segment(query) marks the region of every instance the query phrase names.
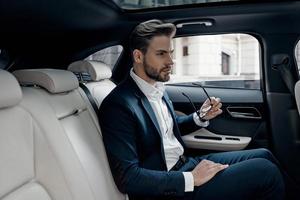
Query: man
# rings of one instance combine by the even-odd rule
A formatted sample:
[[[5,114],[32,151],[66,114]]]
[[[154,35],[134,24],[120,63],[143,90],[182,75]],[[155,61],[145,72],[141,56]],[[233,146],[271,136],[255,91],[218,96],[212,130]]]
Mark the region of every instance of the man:
[[[281,174],[276,165],[274,157],[268,150],[262,149],[233,152],[217,153],[194,158],[184,155],[185,146],[182,140],[181,135],[208,125],[208,121],[222,113],[220,99],[212,98],[212,108],[200,119],[196,113],[186,116],[176,116],[172,105],[162,83],[169,80],[173,62],[171,56],[172,51],[171,42],[176,30],[175,25],[156,20],[151,20],[138,25],[133,32],[131,38],[131,44],[133,60],[133,66],[127,79],[115,88],[102,103],[99,112],[99,118],[106,150],[113,176],[116,184],[121,192],[128,193],[131,200],[138,199],[206,199],[213,200],[228,199],[232,200],[237,199],[284,199],[284,185]],[[207,99],[201,108],[199,113],[204,113],[209,104]]]

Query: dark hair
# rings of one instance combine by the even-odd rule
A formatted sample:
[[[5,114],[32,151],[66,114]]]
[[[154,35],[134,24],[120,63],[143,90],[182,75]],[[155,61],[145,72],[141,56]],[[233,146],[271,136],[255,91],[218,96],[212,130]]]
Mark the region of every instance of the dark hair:
[[[176,27],[171,23],[165,23],[161,20],[153,19],[139,24],[133,31],[130,38],[130,48],[132,52],[136,49],[137,49],[141,51],[145,54],[149,45],[150,40],[154,37],[157,36],[168,36],[172,37],[175,35],[176,31]]]

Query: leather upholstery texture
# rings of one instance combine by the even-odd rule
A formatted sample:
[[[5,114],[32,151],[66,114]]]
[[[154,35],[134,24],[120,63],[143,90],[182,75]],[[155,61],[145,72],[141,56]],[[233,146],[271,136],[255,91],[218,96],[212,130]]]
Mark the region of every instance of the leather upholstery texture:
[[[295,85],[295,95],[298,111],[299,115],[300,113],[300,81],[298,81]]]
[[[80,60],[82,61],[77,61],[70,64],[68,68],[69,71],[76,72],[84,72],[88,73],[93,81],[97,81],[111,78],[112,74],[112,72],[109,66],[108,66],[104,63],[96,61],[92,61]]]
[[[116,86],[116,84],[112,82],[109,78],[111,78],[112,73],[110,67],[105,64],[100,62],[92,61],[77,61],[69,65],[68,70],[78,73],[84,73],[84,72],[88,73],[91,77],[93,81],[84,83],[89,90],[94,99],[97,106],[99,108],[101,104],[104,99]]]
[[[36,87],[30,86],[22,87],[23,98],[19,104],[10,107],[0,108],[0,124],[1,128],[0,137],[0,199],[7,200],[120,200],[126,199],[126,195],[119,192],[115,185],[111,174],[106,155],[97,118],[85,94],[82,89],[75,86],[73,76],[69,72],[65,73],[61,70],[46,70],[49,76],[45,79],[40,78],[37,82],[42,85],[48,85],[51,77],[54,84],[47,89],[44,87]],[[16,75],[21,81],[28,80],[28,77],[37,77],[41,70],[23,70]],[[4,76],[8,77],[13,75],[6,72],[0,71],[0,77]],[[14,84],[12,90],[21,90],[19,85]],[[67,83],[67,87],[59,86],[63,82]],[[55,92],[48,93],[51,87]],[[69,91],[67,92],[56,92],[58,91]],[[22,78],[23,74],[26,78]],[[44,81],[48,83],[41,83]]]
[[[79,87],[79,84],[77,79],[76,76],[68,71],[63,70],[41,69],[37,69],[31,70],[25,69],[27,70],[18,70],[12,73],[17,77],[17,78],[19,82],[23,85],[36,85],[44,88],[51,93],[60,93],[70,91],[75,89]]]
[[[15,77],[10,74],[10,73],[0,69],[0,93],[1,91],[0,100],[0,108],[3,108],[12,106],[16,105],[21,101],[22,97],[22,93],[20,88],[18,82]]]

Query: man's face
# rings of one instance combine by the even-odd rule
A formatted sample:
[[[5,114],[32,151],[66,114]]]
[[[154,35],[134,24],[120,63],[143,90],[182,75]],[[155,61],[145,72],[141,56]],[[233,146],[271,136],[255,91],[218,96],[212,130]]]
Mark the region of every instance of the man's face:
[[[164,82],[168,81],[170,78],[170,74],[174,63],[173,63],[171,55],[173,52],[171,43],[172,39],[171,37],[163,36],[155,36],[157,37],[153,37],[149,44],[146,54],[144,55],[143,64],[144,70],[146,75],[151,79],[155,81],[159,81]]]

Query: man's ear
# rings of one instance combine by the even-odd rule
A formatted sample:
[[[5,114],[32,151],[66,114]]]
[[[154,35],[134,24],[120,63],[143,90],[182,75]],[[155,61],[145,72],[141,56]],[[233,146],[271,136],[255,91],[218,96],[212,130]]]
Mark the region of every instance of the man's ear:
[[[134,62],[135,62],[139,64],[143,63],[144,56],[142,52],[140,50],[136,49],[133,51],[133,56]]]

